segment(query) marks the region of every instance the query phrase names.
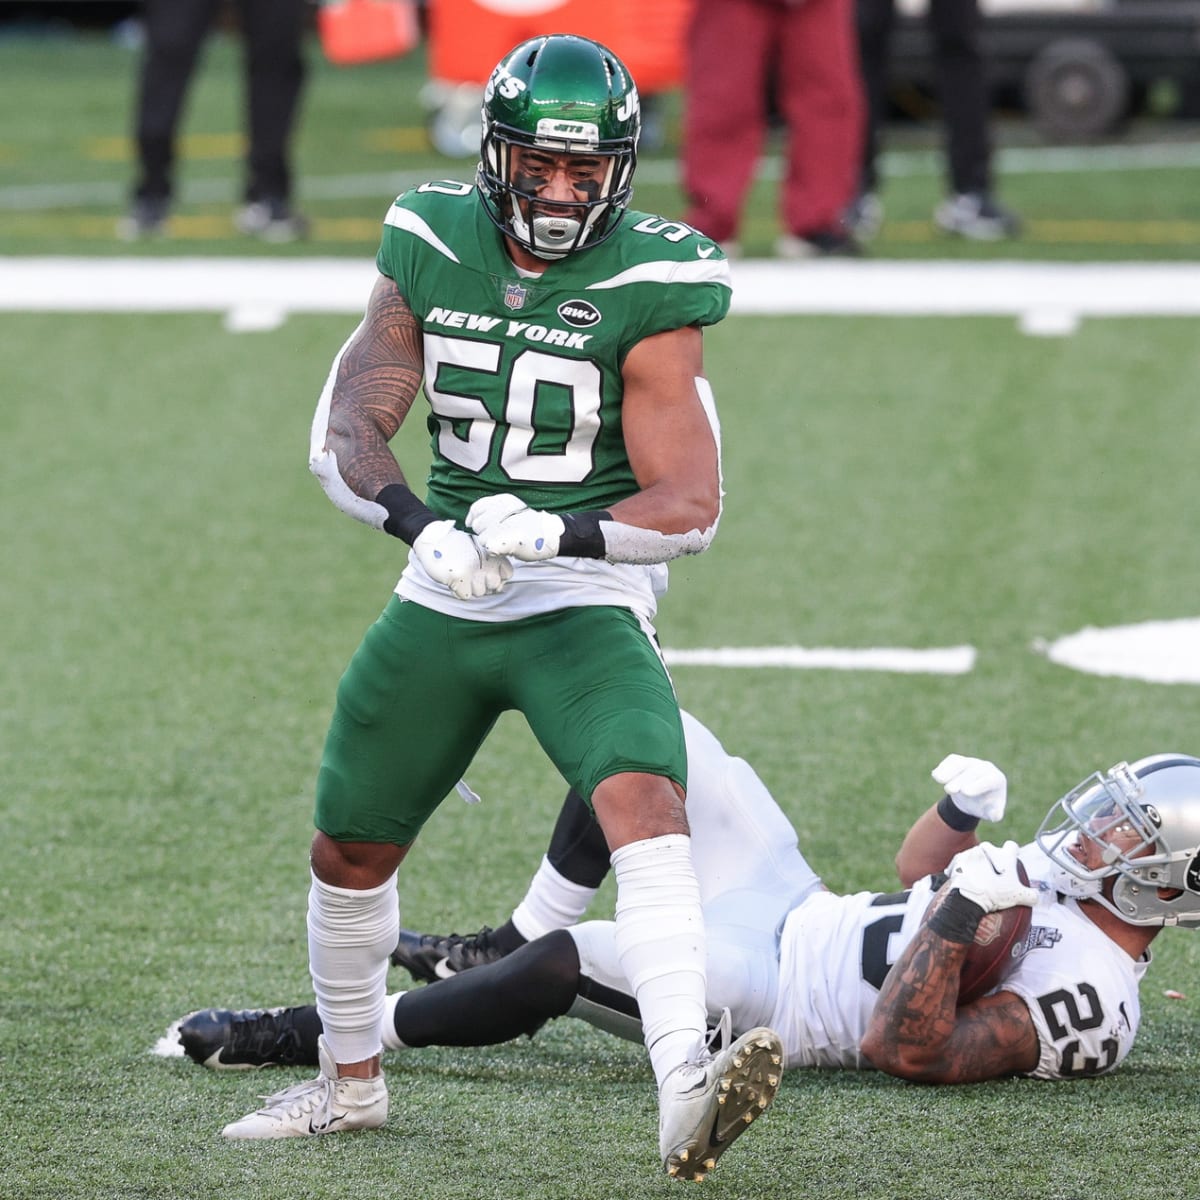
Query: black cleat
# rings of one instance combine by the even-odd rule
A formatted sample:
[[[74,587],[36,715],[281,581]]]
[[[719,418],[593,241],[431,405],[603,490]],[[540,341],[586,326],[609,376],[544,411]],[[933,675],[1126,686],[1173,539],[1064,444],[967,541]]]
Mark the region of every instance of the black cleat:
[[[233,1011],[220,1009],[201,1010],[187,1015],[168,1030],[168,1038],[175,1037],[188,1057],[198,1064],[216,1070],[242,1070],[273,1066],[315,1066],[318,1062],[318,1040],[322,1027],[314,1006]]]
[[[397,946],[390,956],[392,964],[406,969],[414,979],[424,982],[433,982],[503,958],[510,950],[497,943],[493,929],[486,927],[470,935],[432,935],[401,929]]]

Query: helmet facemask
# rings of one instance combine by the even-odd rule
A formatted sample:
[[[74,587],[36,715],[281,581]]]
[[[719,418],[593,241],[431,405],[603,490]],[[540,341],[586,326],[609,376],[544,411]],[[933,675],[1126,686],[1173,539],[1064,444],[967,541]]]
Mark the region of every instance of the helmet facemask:
[[[585,246],[597,244],[616,228],[617,220],[632,195],[630,182],[636,159],[636,151],[604,152],[593,148],[598,138],[568,140],[550,131],[540,132],[532,142],[515,131],[498,126],[485,130],[478,173],[479,187],[492,197],[499,210],[502,230],[512,239],[538,257],[556,261]],[[588,180],[579,188],[585,199],[564,202],[539,199],[536,194],[537,180],[522,176],[519,167],[513,168],[523,148],[531,146],[551,154],[570,154],[605,160],[600,180]],[[589,126],[589,135],[595,135],[595,126]],[[549,120],[539,125],[554,125]]]
[[[1082,781],[1051,808],[1035,836],[1038,845],[1056,867],[1050,882],[1065,895],[1094,900],[1132,925],[1200,924],[1200,879],[1193,867],[1198,858],[1194,835],[1200,827],[1200,762],[1175,756],[1157,756],[1132,765],[1120,763],[1104,773],[1097,773]],[[1169,838],[1192,838],[1172,849]]]

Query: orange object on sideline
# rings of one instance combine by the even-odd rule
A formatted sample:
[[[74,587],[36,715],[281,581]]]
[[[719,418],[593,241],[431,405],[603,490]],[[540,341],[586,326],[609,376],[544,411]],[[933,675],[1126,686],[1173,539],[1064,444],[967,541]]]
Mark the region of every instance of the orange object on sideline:
[[[416,7],[412,0],[333,0],[319,6],[317,13],[317,32],[323,53],[333,63],[343,66],[404,56],[416,47],[420,36]]]
[[[682,80],[685,28],[695,0],[428,0],[429,42],[429,74],[432,79],[452,83],[484,84],[496,63],[521,41],[549,33],[575,33],[603,43],[624,61],[641,93],[648,95],[678,87]]]

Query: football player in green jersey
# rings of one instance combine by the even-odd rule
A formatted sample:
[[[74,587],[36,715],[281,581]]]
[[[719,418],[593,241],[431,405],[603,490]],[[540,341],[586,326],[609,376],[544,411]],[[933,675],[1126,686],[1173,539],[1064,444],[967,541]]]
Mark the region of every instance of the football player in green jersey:
[[[700,1176],[733,1139],[719,1107],[778,1058],[778,1036],[759,1027],[714,1054],[706,1047],[705,936],[684,808],[687,763],[680,713],[651,625],[670,559],[708,548],[722,508],[719,428],[702,361],[702,328],[724,318],[730,299],[729,267],[717,245],[685,225],[628,209],[641,118],[636,86],[612,51],[580,36],[552,35],[525,41],[499,63],[485,91],[481,159],[474,184],[436,180],[398,197],[385,218],[376,282],[364,319],[334,361],[313,422],[310,466],[336,506],[412,547],[395,595],[356,651],[340,683],[318,778],[308,914],[310,965],[324,1032],[320,1077],[276,1096],[223,1132],[233,1138],[287,1137],[378,1126],[386,1119],[388,1099],[379,1064],[388,956],[398,940],[397,868],[428,817],[461,777],[502,711],[519,710],[561,774],[593,808],[611,852],[618,891],[616,939],[622,968],[634,988],[659,1089],[660,1154],[669,1174]],[[424,501],[410,490],[389,446],[424,384],[433,457]],[[736,1123],[740,1132],[766,1103]]]

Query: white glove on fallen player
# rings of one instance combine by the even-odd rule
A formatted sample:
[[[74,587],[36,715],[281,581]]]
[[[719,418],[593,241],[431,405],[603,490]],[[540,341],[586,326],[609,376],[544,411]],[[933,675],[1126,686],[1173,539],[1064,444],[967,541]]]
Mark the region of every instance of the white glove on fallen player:
[[[966,815],[993,822],[1001,820],[1005,812],[1007,788],[1006,775],[993,763],[986,760],[954,754],[949,754],[932,771],[932,778],[942,787],[956,808]]]
[[[499,494],[476,501],[467,514],[467,525],[474,530],[483,549],[492,555],[509,556],[525,561],[539,561],[558,555],[560,539],[565,530],[565,522],[556,514],[530,508],[518,498],[510,494]]]
[[[430,577],[444,585],[457,597],[464,600],[500,591],[513,572],[512,564],[507,559],[485,552],[471,535],[455,528],[454,521],[440,520],[427,525],[413,542],[411,550]]]
[[[1033,906],[1037,901],[1039,893],[1036,888],[1021,883],[1017,870],[1019,845],[1010,839],[998,847],[985,841],[955,856],[947,867],[948,887],[959,892],[963,897],[977,904],[987,913],[1020,905]]]

